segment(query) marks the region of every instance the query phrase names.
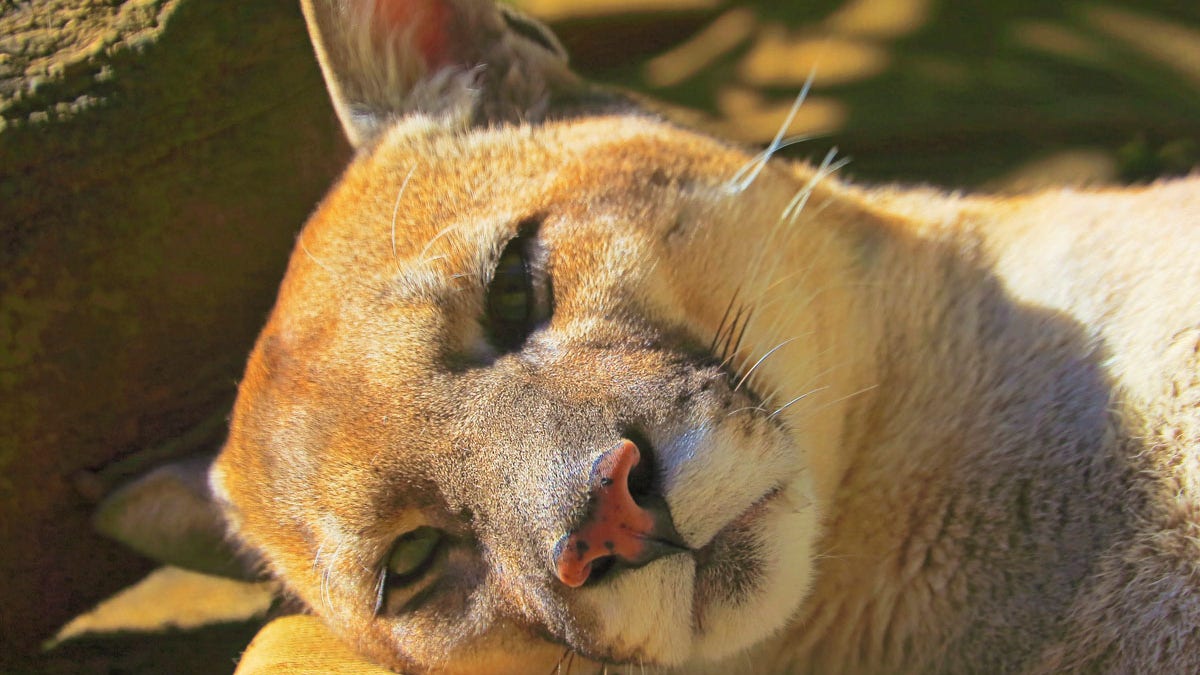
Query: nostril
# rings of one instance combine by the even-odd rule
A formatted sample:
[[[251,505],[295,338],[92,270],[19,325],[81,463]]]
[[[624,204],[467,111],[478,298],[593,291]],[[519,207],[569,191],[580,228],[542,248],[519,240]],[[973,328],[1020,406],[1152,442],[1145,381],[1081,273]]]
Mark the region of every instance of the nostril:
[[[596,559],[591,564],[590,573],[585,584],[589,584],[598,582],[605,578],[613,569],[617,561],[616,555],[608,555]]]
[[[566,586],[577,588],[620,569],[639,567],[671,553],[687,550],[672,522],[669,509],[658,487],[658,479],[653,459],[647,457],[632,438],[626,436],[595,459],[590,471],[588,510],[581,522],[560,538],[554,548],[552,563],[554,575]],[[635,432],[629,436],[638,436],[650,451],[644,436]]]
[[[635,502],[640,506],[645,506],[649,498],[657,496],[661,494],[660,480],[657,472],[657,465],[655,449],[643,432],[635,428],[628,428],[623,436],[637,446],[641,454],[640,460],[630,471],[628,478],[628,486],[629,492]]]

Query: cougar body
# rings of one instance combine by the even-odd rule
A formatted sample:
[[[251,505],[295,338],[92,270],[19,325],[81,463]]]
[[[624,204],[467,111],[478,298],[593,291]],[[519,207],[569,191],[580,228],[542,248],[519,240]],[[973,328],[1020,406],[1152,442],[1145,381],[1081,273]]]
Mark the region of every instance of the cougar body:
[[[280,295],[242,380],[229,439],[210,477],[235,536],[284,586],[365,657],[402,672],[551,672],[571,655],[571,666],[634,672],[1197,672],[1200,668],[1200,185],[1195,178],[1124,190],[1058,191],[1008,198],[949,196],[930,190],[854,187],[833,176],[833,165],[789,164],[674,124],[576,79],[552,37],[526,20],[482,2],[312,2],[304,6],[334,101],[359,154],[300,234]],[[597,468],[626,440],[641,451],[629,494],[674,527],[668,550],[650,561],[606,555],[567,575],[564,551],[598,512]],[[417,567],[395,566],[420,536],[436,542]]]

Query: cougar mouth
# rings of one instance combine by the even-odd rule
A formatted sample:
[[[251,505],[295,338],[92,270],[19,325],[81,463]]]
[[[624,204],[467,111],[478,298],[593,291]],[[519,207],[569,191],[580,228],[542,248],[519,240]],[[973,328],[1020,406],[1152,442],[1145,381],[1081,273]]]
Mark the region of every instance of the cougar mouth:
[[[776,486],[769,490],[751,504],[742,512],[717,531],[710,541],[696,549],[695,554],[698,566],[702,566],[711,560],[715,546],[719,547],[721,539],[734,532],[752,527],[756,521],[763,517],[770,503],[780,496],[784,490],[783,486]]]
[[[752,571],[740,565],[731,567],[731,563],[749,563],[760,556],[762,552],[757,537],[756,524],[765,517],[770,507],[783,493],[783,487],[777,486],[767,492],[719,530],[713,536],[707,543],[696,550],[693,555],[696,563],[697,583],[711,576],[713,571],[730,573],[730,578],[741,577]],[[717,582],[723,579],[711,578],[709,582]]]

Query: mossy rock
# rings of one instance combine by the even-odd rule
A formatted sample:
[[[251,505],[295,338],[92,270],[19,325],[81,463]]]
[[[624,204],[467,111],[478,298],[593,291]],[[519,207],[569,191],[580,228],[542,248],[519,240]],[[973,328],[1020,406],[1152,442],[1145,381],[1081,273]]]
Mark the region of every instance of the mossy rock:
[[[154,447],[222,411],[230,400],[250,345],[268,310],[298,227],[348,158],[307,42],[297,2],[281,0],[230,3],[217,0],[58,0],[4,4],[0,10],[0,333],[0,576],[0,670],[17,669],[47,636],[76,613],[147,571],[148,562],[91,533],[91,505],[71,482],[144,447]],[[218,444],[220,431],[197,442]]]

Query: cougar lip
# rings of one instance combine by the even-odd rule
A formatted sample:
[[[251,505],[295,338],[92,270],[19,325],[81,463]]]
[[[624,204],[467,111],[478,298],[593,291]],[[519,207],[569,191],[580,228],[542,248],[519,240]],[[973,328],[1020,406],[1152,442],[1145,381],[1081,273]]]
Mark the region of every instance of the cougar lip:
[[[732,532],[750,527],[762,516],[767,506],[781,495],[784,491],[783,486],[774,486],[751,504],[742,512],[717,531],[709,541],[695,549],[693,553],[698,567],[704,567],[713,560],[714,553],[723,538]]]

